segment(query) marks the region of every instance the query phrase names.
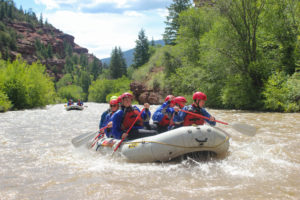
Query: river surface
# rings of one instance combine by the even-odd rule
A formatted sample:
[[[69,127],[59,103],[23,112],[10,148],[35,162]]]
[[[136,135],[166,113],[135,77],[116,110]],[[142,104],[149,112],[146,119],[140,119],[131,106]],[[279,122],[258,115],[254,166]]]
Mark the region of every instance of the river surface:
[[[247,112],[232,110],[207,110],[219,120],[231,123],[237,122],[249,124],[258,128],[256,135],[252,137],[238,132],[226,125],[218,124],[217,126],[228,132],[231,136],[228,155],[223,158],[214,158],[203,161],[193,161],[189,160],[165,163],[131,163],[117,156],[103,155],[89,149],[85,146],[75,148],[71,142],[72,138],[91,131],[97,131],[100,115],[108,108],[108,104],[86,103],[87,107],[82,111],[66,111],[63,104],[50,105],[43,109],[12,111],[0,114],[0,199],[41,200],[92,199],[151,199],[155,200],[192,199],[300,199],[300,113],[291,114],[252,112]],[[151,106],[152,114],[157,106]]]

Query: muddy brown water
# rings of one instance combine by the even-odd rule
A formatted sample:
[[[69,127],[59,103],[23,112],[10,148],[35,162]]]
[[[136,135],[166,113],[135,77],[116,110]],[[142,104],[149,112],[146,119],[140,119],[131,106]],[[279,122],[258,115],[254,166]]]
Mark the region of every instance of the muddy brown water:
[[[239,122],[248,124],[258,128],[256,135],[252,137],[239,133],[229,126],[218,124],[217,126],[231,134],[229,152],[224,158],[215,158],[204,161],[185,160],[180,162],[160,163],[131,163],[117,156],[102,155],[83,146],[76,149],[71,143],[71,139],[84,133],[97,130],[100,116],[108,107],[108,104],[86,103],[88,107],[81,111],[65,111],[63,104],[50,105],[43,109],[12,111],[0,114],[0,200],[13,199],[31,200],[38,199],[143,199],[273,199],[300,199],[300,113],[284,113],[247,112],[232,110],[207,110],[219,120],[231,123]],[[156,106],[151,106],[151,112],[155,110]]]

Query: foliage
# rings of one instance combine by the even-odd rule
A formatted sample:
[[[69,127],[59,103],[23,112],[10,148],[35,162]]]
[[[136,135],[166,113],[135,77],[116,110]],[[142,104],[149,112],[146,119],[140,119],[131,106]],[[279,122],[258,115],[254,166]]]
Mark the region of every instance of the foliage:
[[[111,55],[110,64],[109,66],[110,70],[111,78],[116,79],[122,77],[124,75],[126,75],[126,64],[125,60],[123,56],[123,54],[120,47],[119,48],[115,47],[112,52]]]
[[[89,92],[88,101],[103,103],[107,102],[107,99],[114,95],[123,93],[124,92],[129,91],[130,80],[124,76],[121,78],[113,80],[105,79],[99,79],[95,81],[93,81],[89,89]]]
[[[11,102],[8,97],[4,92],[0,90],[0,112],[4,112],[11,108],[12,106]]]
[[[72,84],[73,80],[71,74],[68,73],[64,75],[56,84],[56,88],[58,89],[64,86],[66,86]]]
[[[133,67],[136,68],[137,68],[143,65],[148,61],[150,57],[149,48],[149,42],[145,34],[145,32],[142,28],[138,35],[138,40],[136,40],[136,45],[134,50]]]
[[[222,89],[221,94],[222,101],[226,108],[243,109],[256,109],[260,108],[259,101],[256,100],[261,98],[260,97],[260,93],[253,87],[252,80],[249,76],[246,75],[236,74],[237,75],[229,76],[225,84]]]
[[[13,62],[7,61],[1,64],[5,63],[5,66],[0,68],[0,89],[9,99],[13,105],[13,109],[20,109],[37,107],[46,105],[53,102],[55,96],[54,85],[50,78],[45,72],[45,67],[39,63],[34,63],[31,65],[29,65],[25,62],[19,58]]]
[[[167,46],[164,47],[157,47],[154,54],[153,55],[147,63],[135,70],[134,69],[133,67],[129,67],[128,70],[129,77],[131,77],[134,81],[143,82],[148,79],[152,77],[150,76],[149,76],[154,69],[155,71],[155,68],[162,68],[163,64],[163,57],[166,51],[167,52],[171,49]]]
[[[212,25],[216,21],[217,15],[215,9],[209,8],[211,9],[204,9],[206,8],[200,9],[192,8],[181,12],[178,20],[180,25],[180,29],[178,31],[178,36],[176,40],[178,44],[178,47],[182,53],[182,59],[190,63],[197,64],[199,60],[200,48],[200,42],[204,34],[211,30]]]
[[[183,11],[187,9],[191,6],[191,1],[189,0],[173,0],[173,3],[168,7],[167,7],[169,14],[167,17],[167,21],[165,21],[166,26],[165,31],[163,35],[163,37],[165,44],[174,45],[175,43],[176,38],[178,34],[179,33],[177,33],[180,26],[179,21],[178,23],[179,14]]]
[[[71,99],[75,100],[80,99],[84,99],[85,95],[81,87],[76,85],[67,85],[69,86],[64,86],[59,89],[58,90],[58,94],[60,98],[65,99],[65,101]]]
[[[176,69],[176,73],[172,74],[167,83],[169,86],[173,94],[177,96],[182,96],[191,97],[192,94],[197,91],[201,91],[205,93],[208,97],[209,101],[207,101],[206,105],[211,106],[218,107],[219,104],[220,106],[220,99],[218,98],[219,94],[218,93],[220,90],[220,85],[216,84],[208,84],[206,81],[210,79],[210,75],[205,72],[202,68],[186,67],[182,68],[180,68]]]
[[[5,26],[5,24],[0,21],[0,53],[1,53],[3,58],[5,59],[9,59],[10,57],[10,56],[9,52],[17,49],[16,43],[17,39],[17,35],[15,31],[12,29]]]
[[[295,112],[300,111],[300,80],[298,79],[294,76],[290,77],[283,72],[277,72],[272,75],[271,75],[266,84],[265,89],[262,94],[265,96],[264,104],[265,102],[265,108],[271,110],[276,111]]]

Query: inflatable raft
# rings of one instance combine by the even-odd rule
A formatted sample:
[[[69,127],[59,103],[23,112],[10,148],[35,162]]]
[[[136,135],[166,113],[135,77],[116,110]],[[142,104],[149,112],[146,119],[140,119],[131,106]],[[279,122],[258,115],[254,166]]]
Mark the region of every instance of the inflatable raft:
[[[206,125],[202,125],[200,126],[187,126],[165,132],[154,136],[146,137],[129,141],[123,141],[123,142],[115,153],[119,152],[123,156],[130,161],[141,162],[169,161],[175,158],[197,152],[212,152],[218,155],[220,154],[224,154],[228,151],[229,145],[229,134],[219,128]],[[113,152],[113,151],[121,140],[110,138],[101,138],[94,147],[97,151],[104,152],[108,151]]]
[[[72,110],[82,110],[85,108],[83,106],[75,105],[69,105],[71,106],[66,106],[66,109],[67,111]]]

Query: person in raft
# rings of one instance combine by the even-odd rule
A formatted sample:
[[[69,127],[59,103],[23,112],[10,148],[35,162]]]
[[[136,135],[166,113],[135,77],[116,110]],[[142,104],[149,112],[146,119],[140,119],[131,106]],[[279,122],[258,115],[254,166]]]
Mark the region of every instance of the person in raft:
[[[111,99],[109,105],[110,103],[110,108],[105,116],[105,118],[99,128],[101,129],[102,128],[106,126],[108,127],[106,129],[101,131],[103,133],[104,131],[107,137],[112,137],[111,132],[112,125],[111,118],[114,113],[119,109],[119,104],[117,99]]]
[[[119,110],[115,113],[114,114],[111,119],[112,123],[112,136],[117,139],[126,138],[130,140],[133,139],[150,136],[158,134],[157,133],[157,131],[153,130],[148,130],[144,129],[144,126],[148,124],[150,119],[151,113],[149,109],[150,105],[147,103],[144,104],[144,110],[131,129],[128,134],[127,132],[140,113],[140,111],[138,107],[132,105],[133,96],[129,93],[125,93],[121,95],[121,97],[122,105],[120,110]]]
[[[84,103],[80,101],[82,100],[78,99],[77,104],[78,106],[82,106],[83,104]]]
[[[168,131],[168,129],[173,112],[173,109],[168,109],[171,108],[175,105],[174,98],[176,98],[172,95],[168,95],[165,99],[165,102],[160,106],[157,109],[154,113],[152,117],[153,123],[153,129],[155,129],[160,133]]]
[[[105,126],[104,124],[106,117],[107,114],[111,112],[111,107],[109,107],[106,111],[102,113],[99,124],[99,129],[100,129]],[[114,99],[118,99],[118,97],[116,96],[112,96],[110,99],[110,101]]]
[[[174,123],[175,123],[177,127],[184,126],[189,126],[194,124],[198,125],[202,125],[206,122],[213,126],[215,126],[216,125],[215,118],[208,113],[204,107],[207,97],[204,93],[200,92],[195,92],[193,95],[193,101],[194,101],[192,105],[185,106],[182,110],[183,110],[201,115],[209,118],[209,121],[208,119],[204,119],[200,117],[195,116],[182,111],[178,111],[180,110],[176,105],[174,108],[175,115],[174,116]]]
[[[174,101],[174,107],[167,109],[167,112],[171,114],[170,124],[169,125],[168,130],[169,130],[180,127],[181,126],[181,122],[179,121],[177,121],[177,117],[179,109],[181,109],[185,107],[185,105],[187,102],[186,98],[182,96],[178,96],[176,97],[175,97],[173,101]],[[177,109],[175,113],[175,108]]]
[[[73,105],[73,100],[71,99],[70,98],[67,104],[67,106],[69,106]]]

